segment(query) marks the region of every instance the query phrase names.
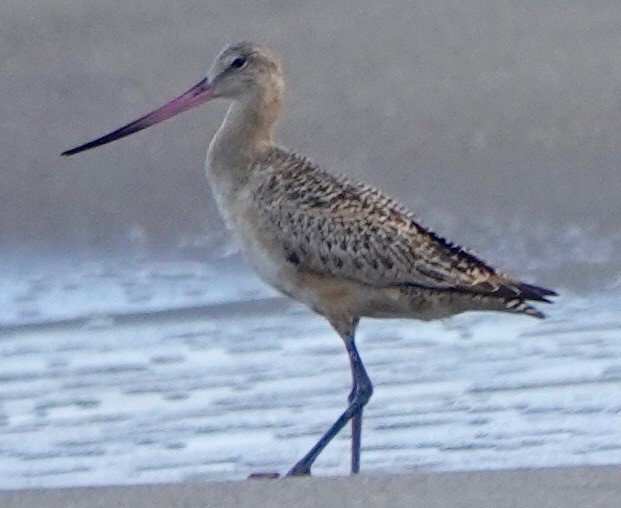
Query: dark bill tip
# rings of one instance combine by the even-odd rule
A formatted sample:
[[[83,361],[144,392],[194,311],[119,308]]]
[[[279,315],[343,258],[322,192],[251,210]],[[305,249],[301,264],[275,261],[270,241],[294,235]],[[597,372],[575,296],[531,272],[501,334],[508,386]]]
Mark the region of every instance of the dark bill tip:
[[[61,156],[70,156],[111,142],[147,128],[165,120],[177,114],[208,101],[213,98],[207,79],[204,79],[185,93],[156,110],[131,123],[101,137],[63,152],[62,151]]]
[[[113,141],[122,138],[147,127],[150,125],[140,125],[144,119],[142,118],[110,133],[106,135],[71,149],[65,151],[61,153],[61,156],[70,156]]]

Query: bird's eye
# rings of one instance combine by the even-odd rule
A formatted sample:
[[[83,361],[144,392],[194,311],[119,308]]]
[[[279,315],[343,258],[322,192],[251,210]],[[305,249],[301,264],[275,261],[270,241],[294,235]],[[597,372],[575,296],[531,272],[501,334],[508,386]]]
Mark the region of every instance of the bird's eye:
[[[239,68],[243,67],[246,63],[246,59],[244,58],[235,58],[230,65],[231,68]]]

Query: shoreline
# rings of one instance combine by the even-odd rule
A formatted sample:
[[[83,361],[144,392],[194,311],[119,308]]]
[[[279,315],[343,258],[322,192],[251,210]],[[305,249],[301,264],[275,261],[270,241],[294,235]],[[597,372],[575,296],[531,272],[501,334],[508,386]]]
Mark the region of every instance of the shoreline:
[[[45,506],[49,508],[82,507],[134,507],[139,506],[162,507],[177,506],[192,507],[263,506],[278,507],[379,506],[404,507],[419,506],[440,507],[451,506],[484,508],[497,506],[528,507],[587,506],[591,508],[619,506],[621,502],[621,465],[467,472],[433,472],[402,475],[365,475],[345,477],[320,477],[230,482],[163,484],[6,491],[0,492],[0,506],[7,508],[17,507],[24,508]]]

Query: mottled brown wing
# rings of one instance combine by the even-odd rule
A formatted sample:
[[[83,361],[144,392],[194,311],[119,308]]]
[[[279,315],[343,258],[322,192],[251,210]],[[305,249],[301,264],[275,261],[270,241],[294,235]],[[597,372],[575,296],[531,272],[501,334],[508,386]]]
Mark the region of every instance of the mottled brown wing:
[[[411,212],[377,190],[362,184],[355,184],[320,170],[307,161],[289,153],[280,150],[273,153],[261,173],[260,189],[261,201],[256,204],[262,227],[276,235],[282,243],[290,261],[308,270],[354,280],[373,286],[416,285],[435,288],[497,295],[498,297],[542,300],[549,291],[508,279],[474,256],[447,242],[416,222]]]

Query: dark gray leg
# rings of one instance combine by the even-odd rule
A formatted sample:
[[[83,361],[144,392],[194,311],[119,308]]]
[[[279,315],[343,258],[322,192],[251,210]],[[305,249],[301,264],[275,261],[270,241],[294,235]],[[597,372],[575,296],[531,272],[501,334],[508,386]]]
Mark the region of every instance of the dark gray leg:
[[[288,472],[286,476],[310,475],[312,465],[318,456],[329,443],[352,418],[352,455],[351,459],[352,467],[352,473],[357,473],[359,469],[360,457],[360,446],[362,415],[362,410],[370,398],[373,392],[372,384],[365,370],[355,345],[353,334],[343,337],[349,355],[353,381],[353,388],[348,398],[349,406],[309,452]]]
[[[361,408],[358,412],[354,414],[351,421],[352,425],[351,459],[351,474],[358,474],[360,467],[360,456],[361,440],[363,408]],[[351,372],[352,370],[352,389],[348,397],[348,403],[351,404],[353,402],[357,388],[357,381],[354,375],[356,368],[353,362],[353,356],[349,353]]]

